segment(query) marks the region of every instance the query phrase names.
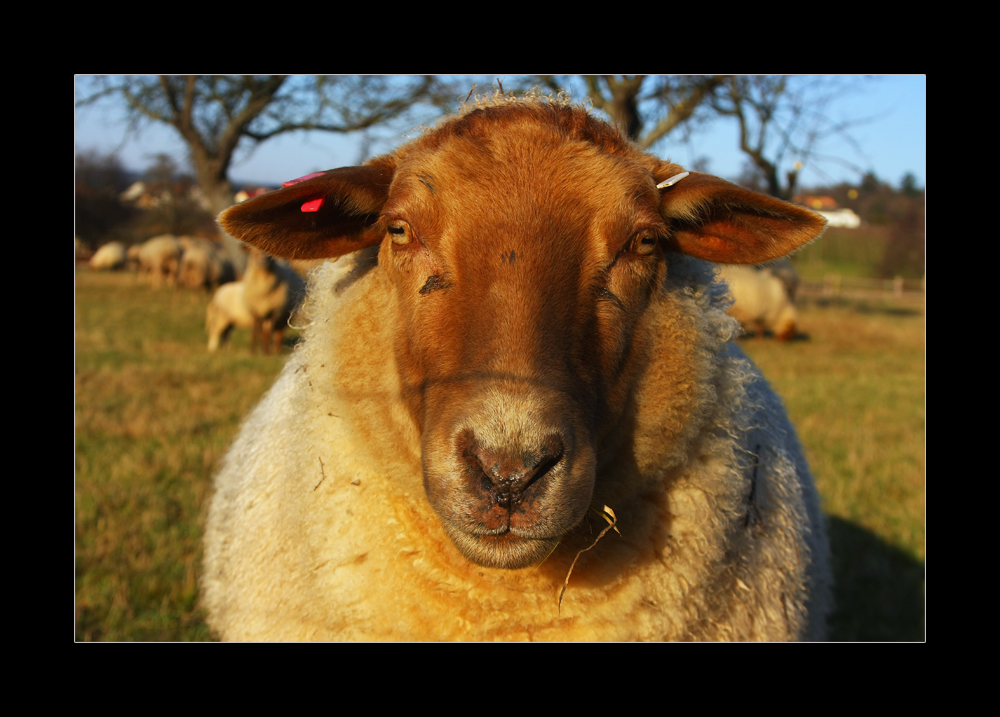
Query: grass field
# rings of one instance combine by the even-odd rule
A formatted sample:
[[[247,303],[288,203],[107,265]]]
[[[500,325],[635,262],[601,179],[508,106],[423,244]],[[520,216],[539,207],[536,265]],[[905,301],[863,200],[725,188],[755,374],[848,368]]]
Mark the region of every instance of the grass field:
[[[211,478],[242,418],[268,388],[288,356],[249,356],[247,332],[237,332],[229,349],[208,355],[203,321],[208,296],[185,291],[154,290],[127,274],[94,274],[84,267],[76,275],[75,638],[80,641],[182,641],[211,639],[198,605],[201,537]],[[782,345],[766,339],[743,340],[743,345],[783,396],[806,448],[831,523],[838,601],[831,637],[835,640],[922,640],[924,636],[924,318],[922,312],[882,305],[845,304],[802,307],[801,327],[807,338]]]

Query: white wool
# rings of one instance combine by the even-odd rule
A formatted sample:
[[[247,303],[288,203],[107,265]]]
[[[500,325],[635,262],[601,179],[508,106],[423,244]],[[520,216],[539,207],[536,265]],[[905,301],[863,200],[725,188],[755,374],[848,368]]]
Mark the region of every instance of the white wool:
[[[94,254],[90,261],[90,268],[95,271],[108,270],[114,270],[124,268],[126,261],[126,251],[124,245],[119,242],[113,241],[101,246]]]

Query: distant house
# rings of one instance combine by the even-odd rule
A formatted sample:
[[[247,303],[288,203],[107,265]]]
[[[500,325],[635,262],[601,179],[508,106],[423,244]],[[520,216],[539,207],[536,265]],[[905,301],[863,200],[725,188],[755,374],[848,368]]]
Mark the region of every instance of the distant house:
[[[793,197],[793,201],[816,211],[829,211],[838,209],[838,205],[835,199],[829,196],[797,195]]]
[[[814,210],[826,218],[830,227],[859,228],[861,223],[860,217],[849,208],[840,208],[835,199],[829,196],[795,195],[793,201]]]
[[[817,212],[827,218],[829,227],[859,228],[861,224],[860,217],[849,208],[842,208],[837,210],[827,211],[819,211]]]
[[[186,182],[178,182],[167,184],[163,182],[149,183],[137,180],[118,196],[121,202],[132,204],[143,209],[150,209],[173,202],[178,198],[186,198],[196,203],[204,209],[211,210],[211,206],[204,194],[197,185]]]
[[[136,201],[146,193],[146,186],[144,182],[136,181],[123,192],[119,196],[120,201],[130,203]]]
[[[246,200],[266,193],[273,190],[265,187],[245,187],[235,194],[235,203],[241,203]]]

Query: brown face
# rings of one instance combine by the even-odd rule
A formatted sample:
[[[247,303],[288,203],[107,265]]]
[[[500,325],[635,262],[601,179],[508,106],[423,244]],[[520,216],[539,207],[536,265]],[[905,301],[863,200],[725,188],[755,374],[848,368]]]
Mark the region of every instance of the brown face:
[[[597,454],[603,437],[620,419],[634,381],[644,312],[663,279],[665,267],[660,240],[668,231],[658,211],[658,194],[648,168],[587,145],[552,141],[542,132],[505,145],[455,138],[428,151],[409,156],[399,166],[380,220],[386,228],[378,263],[393,278],[398,306],[396,353],[412,415],[422,429],[424,481],[427,495],[456,545],[470,561],[491,567],[521,568],[540,562],[584,515],[593,494]]]

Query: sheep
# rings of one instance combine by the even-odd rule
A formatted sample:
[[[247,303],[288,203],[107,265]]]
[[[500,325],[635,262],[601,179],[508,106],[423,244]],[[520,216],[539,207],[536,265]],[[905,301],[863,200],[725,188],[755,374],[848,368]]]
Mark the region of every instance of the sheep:
[[[786,341],[796,336],[797,312],[787,292],[786,284],[768,268],[757,269],[751,266],[733,265],[724,265],[719,268],[719,273],[731,292],[733,299],[733,304],[729,314],[739,321],[749,334],[754,334],[759,330],[762,336],[765,330],[772,330],[777,340]]]
[[[179,283],[190,288],[203,288],[210,291],[214,290],[221,284],[235,281],[236,277],[232,262],[223,254],[220,246],[212,242],[193,240],[188,240],[180,259],[178,279]]]
[[[313,270],[303,310],[304,334],[276,382],[247,419],[217,473],[207,519],[201,593],[210,628],[224,640],[336,641],[823,640],[830,585],[827,533],[804,454],[778,397],[732,339],[738,330],[711,262],[761,263],[788,253],[819,235],[825,221],[810,211],[644,154],[611,126],[569,102],[493,97],[480,100],[387,155],[303,178],[222,212],[218,221],[232,235],[271,254],[294,258],[345,257]]]
[[[148,274],[154,287],[161,287],[164,282],[172,286],[176,285],[177,276],[183,247],[180,242],[175,236],[168,234],[149,239],[140,246],[137,252],[140,276]]]
[[[94,253],[90,248],[89,244],[83,241],[79,236],[75,236],[74,242],[75,244],[75,263],[89,262]]]
[[[253,329],[253,318],[248,309],[245,301],[244,284],[240,282],[230,282],[222,285],[215,291],[206,311],[206,329],[209,337],[208,342],[208,351],[213,352],[226,343],[229,334],[233,327],[248,328]]]
[[[264,354],[270,353],[272,334],[274,339],[274,351],[280,353],[284,331],[292,314],[302,299],[305,292],[305,283],[294,270],[255,248],[250,251],[243,278],[246,307],[253,318],[251,345],[252,353],[259,339]]]
[[[140,270],[140,256],[142,244],[135,244],[130,246],[129,246],[126,252],[126,268],[130,270]]]
[[[126,263],[126,249],[122,243],[115,241],[111,241],[101,246],[90,259],[90,266],[93,271],[114,270],[119,270],[124,268]]]
[[[800,278],[797,271],[791,261],[787,259],[780,259],[769,263],[759,268],[769,272],[774,276],[780,280],[784,287],[789,300],[794,303],[800,282]]]

